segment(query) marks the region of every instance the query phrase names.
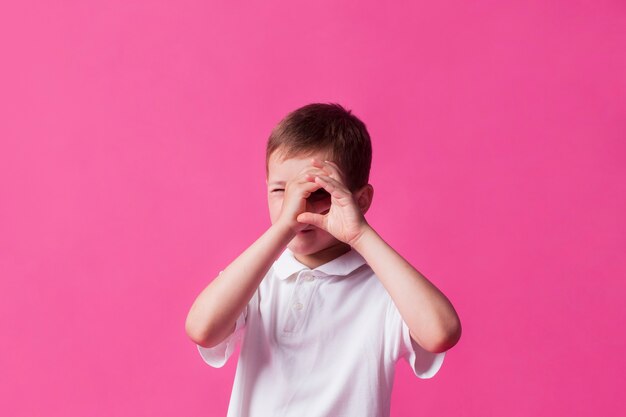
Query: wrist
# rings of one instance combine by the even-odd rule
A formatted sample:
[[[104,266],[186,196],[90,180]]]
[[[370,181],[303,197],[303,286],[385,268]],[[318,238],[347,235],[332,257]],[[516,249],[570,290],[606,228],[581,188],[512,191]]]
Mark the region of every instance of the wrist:
[[[277,234],[278,234],[282,237],[288,241],[290,241],[297,234],[287,223],[279,221],[277,221],[270,226],[270,229],[275,230]]]
[[[350,246],[354,248],[358,252],[360,252],[366,242],[371,235],[376,233],[372,227],[366,222],[361,228],[358,234],[349,242]]]

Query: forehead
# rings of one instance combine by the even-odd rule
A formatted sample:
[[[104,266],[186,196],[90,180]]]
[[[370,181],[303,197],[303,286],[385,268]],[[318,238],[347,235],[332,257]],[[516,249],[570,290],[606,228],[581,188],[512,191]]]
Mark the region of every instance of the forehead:
[[[280,153],[275,152],[271,155],[268,161],[268,183],[282,183],[288,181],[294,177],[303,169],[308,166],[311,166],[311,159],[315,158],[322,161],[328,159],[328,151],[317,151],[309,154],[296,155],[287,159],[282,159],[279,154]]]

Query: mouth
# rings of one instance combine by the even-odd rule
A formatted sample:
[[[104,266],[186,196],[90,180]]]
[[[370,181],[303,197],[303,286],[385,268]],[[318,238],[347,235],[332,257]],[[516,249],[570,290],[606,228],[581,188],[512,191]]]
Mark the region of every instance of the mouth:
[[[311,228],[307,228],[309,229],[304,229],[298,232],[299,233],[305,233],[313,231],[313,229]]]

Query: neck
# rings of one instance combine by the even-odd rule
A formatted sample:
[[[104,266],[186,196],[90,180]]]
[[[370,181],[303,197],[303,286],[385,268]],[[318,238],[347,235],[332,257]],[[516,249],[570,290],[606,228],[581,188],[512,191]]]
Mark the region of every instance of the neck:
[[[307,255],[297,254],[294,253],[294,257],[301,263],[308,267],[310,269],[314,269],[329,262],[346,253],[351,250],[351,246],[343,242],[339,242],[335,244],[315,253]]]

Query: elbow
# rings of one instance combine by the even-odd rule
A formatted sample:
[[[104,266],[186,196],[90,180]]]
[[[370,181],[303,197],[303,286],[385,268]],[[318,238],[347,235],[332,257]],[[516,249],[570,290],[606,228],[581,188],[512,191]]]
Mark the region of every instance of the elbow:
[[[185,324],[185,332],[188,337],[195,343],[197,344],[202,341],[204,337],[203,338],[202,332],[200,332],[194,324],[188,318]]]
[[[219,332],[208,322],[204,321],[200,322],[188,316],[188,317],[185,323],[185,331],[188,337],[197,345],[207,348],[212,348],[219,344],[225,337]]]
[[[191,310],[186,318],[185,325],[185,332],[191,341],[196,344],[204,347],[208,347],[208,339],[207,335],[208,333],[206,324],[201,325],[198,320],[194,318]]]
[[[445,331],[443,332],[443,336],[439,345],[438,348],[440,352],[446,351],[450,349],[456,345],[460,339],[462,331],[461,323],[457,315],[445,326]]]
[[[462,331],[461,323],[456,315],[455,319],[451,320],[447,323],[441,326],[437,337],[434,337],[429,343],[425,343],[422,347],[426,350],[432,353],[439,353],[447,351],[456,345],[460,339]]]
[[[193,343],[202,347],[209,348],[214,347],[217,343],[212,342],[205,331],[198,330],[194,327],[190,325],[186,324],[185,329],[186,333],[189,338]]]

